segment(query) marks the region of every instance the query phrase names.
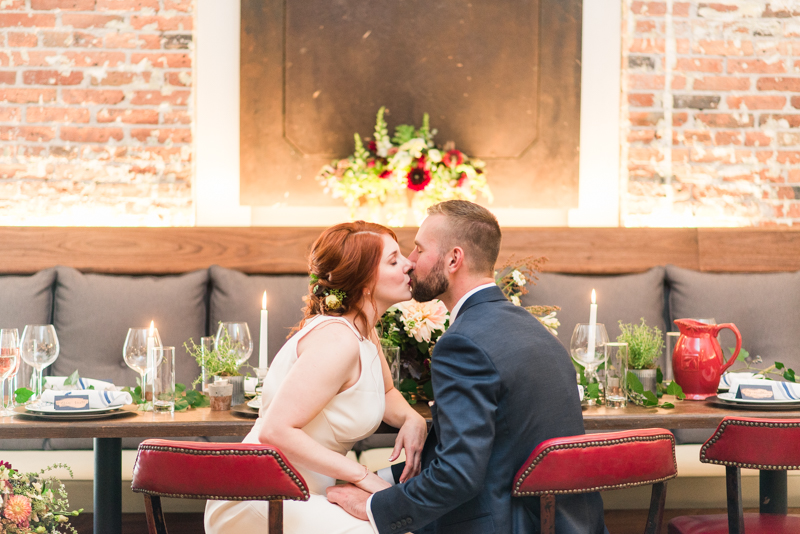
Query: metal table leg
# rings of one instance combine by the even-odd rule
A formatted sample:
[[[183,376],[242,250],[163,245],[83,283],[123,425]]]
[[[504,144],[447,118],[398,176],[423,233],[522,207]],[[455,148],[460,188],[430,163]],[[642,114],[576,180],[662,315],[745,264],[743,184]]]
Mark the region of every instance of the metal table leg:
[[[93,520],[95,533],[110,534],[121,534],[122,530],[121,461],[121,438],[94,438],[94,461],[95,471],[94,475],[93,498],[94,513]]]
[[[761,470],[759,474],[760,506],[760,513],[781,514],[788,514],[787,479],[787,471],[765,470]]]

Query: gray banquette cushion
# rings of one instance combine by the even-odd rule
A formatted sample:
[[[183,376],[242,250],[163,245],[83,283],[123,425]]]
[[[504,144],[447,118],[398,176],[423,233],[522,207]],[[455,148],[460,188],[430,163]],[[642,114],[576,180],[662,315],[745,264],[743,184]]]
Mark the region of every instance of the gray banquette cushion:
[[[6,276],[0,277],[0,328],[16,328],[21,337],[25,324],[50,324],[53,304],[53,284],[55,280],[56,273],[55,269],[48,269],[29,276]],[[0,450],[15,450],[38,449],[43,448],[44,440],[38,439],[9,439],[0,441]],[[21,374],[18,387],[26,386],[24,378]],[[29,374],[25,373],[25,378],[29,378]]]

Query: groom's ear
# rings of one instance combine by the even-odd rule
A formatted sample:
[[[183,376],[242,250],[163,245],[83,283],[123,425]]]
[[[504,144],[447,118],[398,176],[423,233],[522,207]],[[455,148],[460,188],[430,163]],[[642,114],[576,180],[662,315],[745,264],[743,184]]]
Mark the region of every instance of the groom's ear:
[[[451,274],[465,267],[464,260],[465,262],[464,251],[461,247],[455,247],[450,253],[447,257],[446,266]]]

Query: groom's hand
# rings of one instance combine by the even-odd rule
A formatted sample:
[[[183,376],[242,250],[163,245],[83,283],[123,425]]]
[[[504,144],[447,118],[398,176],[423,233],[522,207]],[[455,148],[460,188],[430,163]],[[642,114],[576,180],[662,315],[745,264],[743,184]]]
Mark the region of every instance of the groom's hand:
[[[338,505],[351,515],[364,521],[368,521],[366,509],[366,504],[368,499],[371,494],[351,484],[344,484],[346,485],[335,486],[327,488],[326,492],[328,500],[333,503]]]

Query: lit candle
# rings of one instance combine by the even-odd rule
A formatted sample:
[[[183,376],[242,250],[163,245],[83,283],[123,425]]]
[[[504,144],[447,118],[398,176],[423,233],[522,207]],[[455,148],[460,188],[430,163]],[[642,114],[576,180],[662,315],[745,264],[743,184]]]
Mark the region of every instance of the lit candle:
[[[588,339],[587,356],[589,358],[594,358],[596,339],[597,306],[596,301],[596,293],[593,288],[591,296],[590,315]]]
[[[262,303],[262,307],[260,319],[260,335],[258,367],[264,369],[268,367],[268,322],[267,299],[266,290],[263,295]]]

